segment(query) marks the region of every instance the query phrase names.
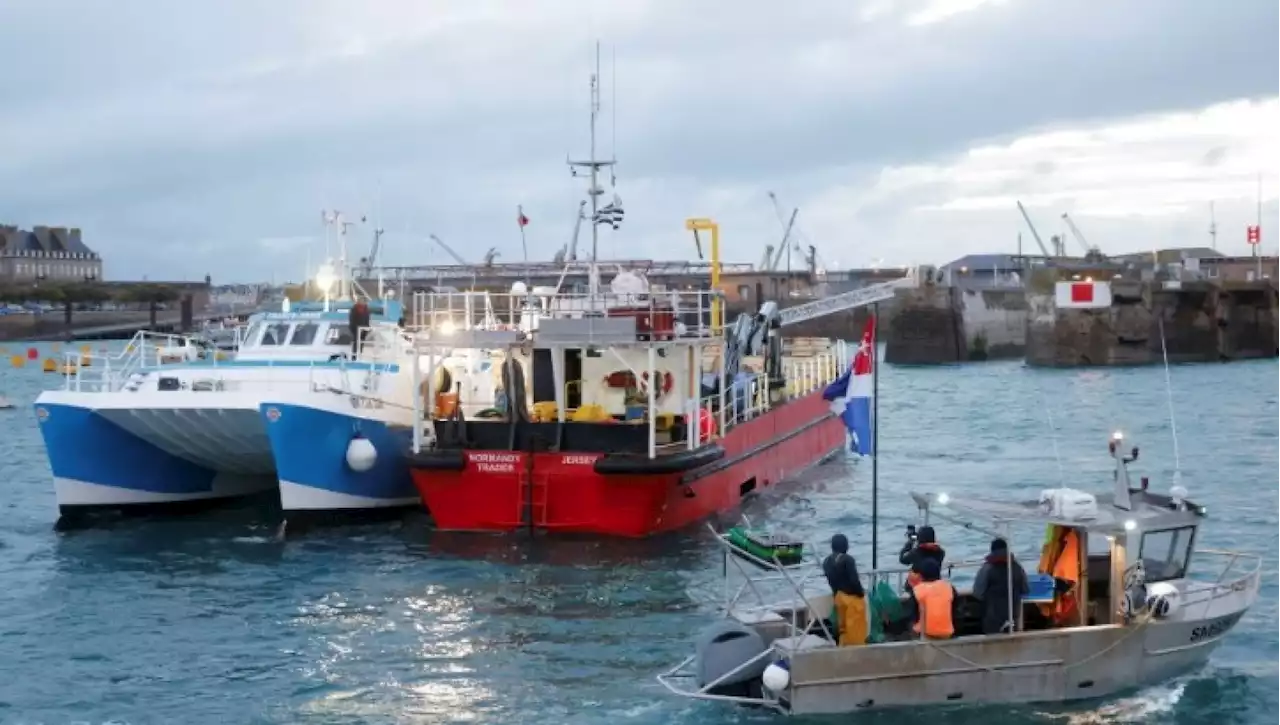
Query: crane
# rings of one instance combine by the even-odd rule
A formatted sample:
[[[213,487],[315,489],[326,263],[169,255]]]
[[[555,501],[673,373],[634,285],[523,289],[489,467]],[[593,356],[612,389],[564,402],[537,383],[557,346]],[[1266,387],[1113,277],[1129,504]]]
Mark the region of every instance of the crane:
[[[1056,255],[1050,253],[1049,249],[1047,248],[1034,225],[1021,201],[1016,201],[1017,206],[1028,226],[1040,250],[1045,257],[1051,257]]]
[[[1085,252],[1085,258],[1090,260],[1099,259],[1104,259],[1105,257],[1097,246],[1089,244],[1074,222],[1065,211],[1061,217]]]
[[[373,274],[373,268],[376,263],[380,248],[380,240],[385,231],[382,227],[377,227],[373,230],[374,236],[369,254],[365,257],[361,258],[360,262],[359,277],[368,279]]]
[[[469,266],[469,263],[437,236],[434,233],[429,235],[430,239],[434,241],[460,265]]]
[[[782,240],[776,248],[776,253],[767,263],[764,271],[773,271],[777,269],[784,253],[789,251],[788,245],[798,213],[798,207],[794,207],[788,220],[784,222],[784,214],[781,206],[774,192],[769,190],[768,195],[772,202],[780,223],[784,229]]]

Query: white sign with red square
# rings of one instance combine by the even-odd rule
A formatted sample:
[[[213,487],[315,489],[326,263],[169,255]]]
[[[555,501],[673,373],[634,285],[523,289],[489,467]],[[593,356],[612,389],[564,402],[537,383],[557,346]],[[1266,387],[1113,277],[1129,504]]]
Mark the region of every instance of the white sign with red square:
[[[1109,282],[1101,281],[1061,281],[1056,283],[1055,294],[1055,304],[1057,308],[1109,308],[1112,303],[1112,296]]]

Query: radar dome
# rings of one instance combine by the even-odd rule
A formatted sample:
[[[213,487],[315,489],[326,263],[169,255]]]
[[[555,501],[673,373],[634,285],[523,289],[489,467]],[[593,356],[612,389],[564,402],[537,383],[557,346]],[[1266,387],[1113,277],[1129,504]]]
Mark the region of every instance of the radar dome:
[[[634,272],[622,270],[610,281],[610,291],[616,295],[635,295],[646,294],[649,289],[648,281],[640,275]]]
[[[528,291],[526,284],[522,281],[515,281],[511,287],[511,294],[516,295],[525,295]]]

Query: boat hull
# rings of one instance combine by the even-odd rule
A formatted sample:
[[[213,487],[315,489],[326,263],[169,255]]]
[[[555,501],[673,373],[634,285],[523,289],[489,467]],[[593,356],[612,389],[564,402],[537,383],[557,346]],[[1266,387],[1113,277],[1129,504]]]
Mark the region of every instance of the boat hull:
[[[745,496],[761,491],[840,452],[847,442],[845,429],[818,392],[776,407],[763,415],[734,427],[722,440],[654,466],[644,457],[627,458],[602,453],[445,449],[410,458],[410,467],[415,485],[440,530],[510,531],[522,528],[638,538],[678,529],[738,506]]]
[[[53,475],[56,499],[61,513],[67,515],[107,509],[158,511],[196,508],[259,493],[274,487],[274,478],[253,466],[234,470],[209,466],[177,454],[171,446],[160,445],[117,423],[129,417],[139,427],[163,427],[146,411],[102,410],[66,395],[46,392],[34,405]]]
[[[292,522],[336,518],[348,515],[378,513],[422,505],[402,453],[410,443],[409,429],[394,419],[405,417],[402,411],[391,409],[353,409],[346,397],[328,395],[325,399],[309,402],[273,400],[260,404],[260,415],[269,438],[279,479],[280,501],[284,517]],[[348,444],[357,433],[372,444],[376,454],[372,467],[362,472],[351,469],[346,460]]]

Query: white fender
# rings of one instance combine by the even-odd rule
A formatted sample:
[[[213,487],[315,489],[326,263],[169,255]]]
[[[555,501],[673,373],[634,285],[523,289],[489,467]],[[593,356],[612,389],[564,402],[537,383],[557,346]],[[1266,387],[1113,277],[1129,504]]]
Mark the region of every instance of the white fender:
[[[373,468],[377,460],[377,452],[375,447],[368,439],[361,437],[355,437],[349,443],[346,453],[346,462],[349,468],[355,472],[360,473],[367,472]]]

